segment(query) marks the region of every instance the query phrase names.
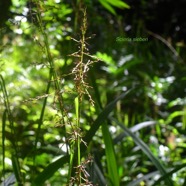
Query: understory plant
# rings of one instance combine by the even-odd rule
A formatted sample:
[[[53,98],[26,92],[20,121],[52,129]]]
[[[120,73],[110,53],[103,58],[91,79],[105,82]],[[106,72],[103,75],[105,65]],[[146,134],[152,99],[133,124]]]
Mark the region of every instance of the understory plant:
[[[1,57],[0,87],[1,147],[0,173],[2,185],[24,185],[28,186],[57,185],[117,186],[122,185],[134,186],[141,185],[182,185],[186,183],[185,174],[185,128],[186,124],[185,99],[169,93],[174,91],[186,79],[180,75],[184,74],[183,61],[175,62],[171,52],[164,48],[161,42],[153,39],[146,43],[116,43],[117,29],[120,25],[111,23],[110,18],[118,22],[103,10],[102,13],[107,15],[104,21],[100,15],[93,17],[88,15],[93,15],[91,1],[75,1],[71,4],[60,1],[47,1],[33,0],[20,2],[20,9],[16,9],[19,3],[15,1],[15,5],[12,10],[18,23],[7,22],[15,33],[4,36]],[[116,14],[114,7],[123,7],[127,6],[119,0],[115,1],[101,0],[101,4],[114,15]],[[101,29],[100,36],[93,36],[92,30],[97,31],[91,24],[99,22]],[[12,36],[16,36],[10,46],[8,37]],[[173,70],[178,67],[179,73]],[[97,12],[102,6],[98,5]],[[155,45],[158,50],[153,50]],[[24,15],[20,16],[22,10]],[[179,80],[180,84],[175,80]]]

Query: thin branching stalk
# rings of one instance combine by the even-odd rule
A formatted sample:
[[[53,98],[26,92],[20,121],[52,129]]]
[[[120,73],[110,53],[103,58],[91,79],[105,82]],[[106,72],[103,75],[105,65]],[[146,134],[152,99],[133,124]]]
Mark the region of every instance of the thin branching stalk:
[[[81,37],[79,41],[73,39],[78,42],[80,46],[80,50],[72,55],[78,58],[76,65],[73,69],[71,74],[74,74],[74,82],[76,89],[77,96],[74,101],[75,101],[75,110],[76,120],[74,124],[68,122],[71,128],[71,136],[67,139],[66,139],[70,146],[70,160],[69,165],[68,184],[75,183],[80,186],[83,182],[89,182],[85,174],[85,165],[81,161],[81,143],[83,142],[82,137],[82,133],[80,124],[81,112],[82,103],[84,94],[88,96],[92,104],[94,103],[88,90],[89,86],[85,81],[86,75],[89,69],[89,67],[94,61],[89,60],[85,64],[85,57],[93,57],[87,52],[86,43],[86,33],[87,27],[86,8],[83,12],[83,16],[81,30]],[[46,32],[43,25],[42,15],[42,11],[44,11],[44,7],[42,5],[41,1],[37,0],[39,1],[34,1],[36,5],[36,11],[37,21],[40,33],[43,37],[43,44],[39,43],[46,54],[50,71],[49,74],[49,80],[45,94],[48,96],[51,84],[53,80],[56,93],[58,99],[59,107],[61,113],[62,119],[63,124],[65,123],[64,119],[66,116],[68,120],[68,113],[65,112],[63,98],[61,92],[62,88],[59,81],[59,77],[55,69],[53,58],[51,54],[49,44],[49,40]],[[46,107],[47,97],[45,97],[42,108],[39,121],[36,135],[35,146],[35,152],[37,148],[37,143],[39,139],[39,136],[44,115],[45,107]],[[67,135],[65,125],[63,125],[65,132]],[[71,172],[75,169],[76,170],[75,174]]]
[[[75,167],[76,168],[76,172],[75,177],[71,177],[71,182],[75,183],[78,185],[89,182],[87,176],[84,163],[85,165],[88,161],[82,162],[81,161],[81,145],[82,141],[86,147],[86,143],[82,140],[81,122],[80,124],[82,106],[84,95],[88,95],[91,104],[94,105],[94,103],[88,90],[90,87],[86,81],[86,76],[89,69],[89,66],[96,62],[95,58],[88,53],[88,48],[87,50],[86,44],[87,18],[87,14],[86,9],[83,10],[83,16],[81,28],[81,36],[80,40],[77,40],[73,38],[72,39],[80,45],[80,49],[79,51],[72,54],[70,55],[78,59],[76,61],[76,66],[72,69],[72,74],[74,74],[74,79],[77,96],[75,99],[76,122],[76,124],[71,128],[73,132],[72,133],[74,141],[74,142],[71,143],[71,147],[72,151],[74,151],[71,155],[70,163],[70,167],[69,168]],[[89,58],[93,58],[95,61],[88,60],[87,63],[85,57],[85,56]],[[75,159],[74,154],[78,155],[76,161],[72,159]],[[72,162],[75,163],[72,167]],[[69,170],[70,173],[73,170]]]
[[[50,89],[52,79],[53,79],[56,93],[56,95],[58,99],[59,106],[62,117],[61,118],[61,119],[64,124],[64,116],[63,99],[61,93],[60,93],[62,88],[61,87],[57,73],[55,70],[54,65],[53,59],[50,50],[48,37],[43,25],[44,25],[43,22],[41,14],[43,8],[40,1],[38,1],[36,2],[37,12],[37,20],[42,37],[43,35],[44,43],[42,47],[43,47],[48,59],[50,71],[49,69],[49,80],[46,91],[46,94],[48,94]],[[39,136],[42,123],[44,114],[44,112],[47,100],[47,97],[44,99],[43,106],[40,116],[40,121],[39,119],[37,134],[35,144],[35,149],[37,148],[37,144]],[[66,131],[65,125],[62,125],[63,129]],[[67,151],[68,153],[68,148]],[[66,132],[65,133],[66,135]]]

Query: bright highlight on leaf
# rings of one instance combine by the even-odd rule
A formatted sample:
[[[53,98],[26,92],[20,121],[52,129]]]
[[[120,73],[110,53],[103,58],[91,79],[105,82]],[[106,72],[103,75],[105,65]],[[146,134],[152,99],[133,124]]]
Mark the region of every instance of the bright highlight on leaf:
[[[116,10],[115,12],[114,7],[116,8],[120,8],[121,9],[125,8],[129,9],[130,7],[128,4],[120,0],[99,0],[100,3],[110,12],[115,15],[116,15]]]

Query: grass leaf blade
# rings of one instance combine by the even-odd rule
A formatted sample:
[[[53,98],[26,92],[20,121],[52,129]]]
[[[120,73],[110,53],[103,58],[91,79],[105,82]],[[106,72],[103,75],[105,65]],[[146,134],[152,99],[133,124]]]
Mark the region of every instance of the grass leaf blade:
[[[102,132],[105,146],[106,156],[107,164],[108,168],[108,172],[111,183],[111,185],[118,186],[119,186],[119,177],[117,167],[116,159],[114,149],[113,142],[110,135],[108,128],[108,126],[105,121],[102,125]]]
[[[99,115],[92,125],[90,130],[89,130],[84,138],[84,141],[87,143],[89,143],[92,139],[96,132],[104,121],[108,118],[108,116],[110,113],[115,107],[117,102],[122,99],[130,93],[133,89],[131,89],[123,93],[118,97],[107,105]]]
[[[33,182],[32,185],[32,186],[36,186],[43,185],[46,180],[53,176],[54,173],[66,163],[69,162],[69,155],[66,155],[53,162],[46,167],[36,178]]]
[[[121,123],[117,121],[117,120],[113,118],[113,121],[123,129],[125,133],[131,137],[134,141],[148,157],[160,172],[162,175],[166,175],[167,173],[166,169],[164,167],[160,162],[152,153],[146,144],[138,137],[134,134],[126,127]],[[173,186],[173,183],[169,177],[168,175],[165,180],[165,181],[169,186]]]

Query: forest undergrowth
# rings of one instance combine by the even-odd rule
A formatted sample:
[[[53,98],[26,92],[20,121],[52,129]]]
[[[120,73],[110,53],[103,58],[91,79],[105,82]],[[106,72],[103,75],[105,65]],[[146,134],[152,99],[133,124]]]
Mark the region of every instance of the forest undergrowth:
[[[1,70],[0,74],[1,134],[1,148],[0,173],[2,186],[15,185],[23,186],[60,185],[101,185],[126,186],[145,185],[182,185],[186,184],[185,173],[186,163],[185,159],[186,121],[185,96],[184,88],[185,76],[184,56],[180,56],[178,49],[173,47],[168,41],[151,32],[145,32],[139,24],[135,38],[143,34],[150,39],[147,43],[128,43],[116,42],[116,38],[120,33],[120,28],[116,31],[99,15],[92,17],[91,5],[79,0],[71,7],[67,3],[61,2],[33,0],[28,2],[16,2],[11,11],[26,11],[27,18],[23,16],[14,16],[18,23],[12,21],[8,23],[13,32],[8,34],[1,29],[3,36],[0,56]],[[101,38],[94,34],[95,29],[93,25],[97,23],[102,24]]]

